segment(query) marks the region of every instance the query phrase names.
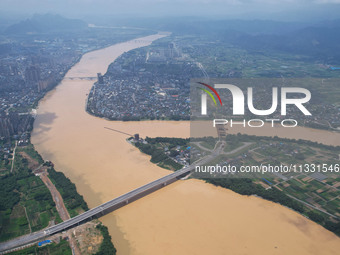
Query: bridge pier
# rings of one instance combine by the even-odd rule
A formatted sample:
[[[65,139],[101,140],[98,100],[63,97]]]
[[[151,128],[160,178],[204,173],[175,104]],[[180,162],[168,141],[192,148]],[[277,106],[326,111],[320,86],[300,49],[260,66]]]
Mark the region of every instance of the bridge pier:
[[[0,253],[4,251],[12,249],[22,245],[25,245],[34,242],[39,239],[44,238],[53,234],[70,229],[74,227],[82,224],[93,218],[98,218],[107,214],[139,199],[176,181],[189,173],[194,169],[194,165],[193,165],[185,169],[180,170],[158,179],[112,200],[72,218],[67,221],[58,224],[54,226],[50,227],[42,232],[38,238],[35,236],[32,237],[18,238],[20,240],[11,240],[5,245],[1,242],[0,249]]]

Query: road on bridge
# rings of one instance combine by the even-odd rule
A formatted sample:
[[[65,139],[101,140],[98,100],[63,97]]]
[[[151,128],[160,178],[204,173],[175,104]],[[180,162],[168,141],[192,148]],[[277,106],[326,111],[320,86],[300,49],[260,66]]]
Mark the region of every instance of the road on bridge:
[[[3,254],[23,246],[34,243],[49,236],[66,230],[76,226],[94,218],[98,218],[102,216],[126,205],[159,189],[184,177],[193,171],[196,166],[205,164],[211,161],[223,152],[225,142],[217,142],[219,143],[215,150],[209,155],[196,162],[189,166],[158,179],[145,185],[140,187],[114,199],[89,210],[83,213],[58,224],[36,232],[10,240],[0,244],[0,254]]]

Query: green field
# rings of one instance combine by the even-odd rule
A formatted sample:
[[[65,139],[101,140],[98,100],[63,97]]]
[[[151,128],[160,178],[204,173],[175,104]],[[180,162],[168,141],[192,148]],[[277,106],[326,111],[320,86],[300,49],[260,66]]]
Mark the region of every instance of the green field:
[[[0,231],[0,241],[4,241],[30,232],[30,227],[32,232],[42,229],[48,226],[49,222],[53,219],[56,224],[61,221],[55,207],[55,204],[49,191],[40,178],[31,173],[30,169],[28,169],[26,159],[25,161],[18,153],[15,160],[15,173],[3,176],[0,179],[0,191],[2,195],[0,199],[0,220],[1,224]]]
[[[243,174],[239,176],[243,178],[228,178],[224,176],[223,178],[205,178],[206,181],[216,185],[231,189],[241,194],[248,195],[254,194],[289,207],[301,213],[339,235],[340,233],[340,223],[339,219],[340,215],[340,201],[339,197],[340,193],[338,186],[340,182],[339,172],[330,171],[321,175],[325,180],[319,180],[311,172],[303,173],[295,172],[283,173],[277,176],[271,173],[263,174]],[[340,147],[329,146],[309,141],[278,138],[253,136],[239,134],[237,135],[227,135],[224,153],[205,165],[225,165],[246,166],[265,164],[277,165],[300,164],[339,164],[338,156],[340,153]],[[147,138],[148,144],[144,145],[140,150],[150,155],[153,155],[153,150],[164,152],[166,147],[170,151],[178,146],[182,149],[191,146],[195,152],[191,151],[192,155],[196,161],[195,153],[202,156],[210,153],[207,149],[215,148],[216,139],[211,137],[199,138],[187,139],[163,138],[160,137],[156,138]],[[333,217],[304,204],[296,199],[300,200],[327,212],[334,215]],[[243,146],[246,141],[250,146],[243,147],[232,154],[228,153],[229,152]],[[180,146],[175,143],[180,141]],[[263,180],[264,177],[267,181]]]
[[[29,233],[29,225],[31,228],[32,232],[39,230],[48,226],[50,220],[55,220],[56,223],[60,221],[55,205],[50,192],[41,180],[30,172],[23,162],[23,159],[18,155],[16,162],[22,161],[19,163],[16,163],[17,171],[15,174],[5,176],[0,179],[0,186],[2,197],[0,203],[0,219],[1,223],[0,234],[0,240],[4,241],[20,235]],[[27,215],[26,217],[25,209],[26,209]]]
[[[8,254],[13,255],[27,255],[31,254],[38,255],[43,255],[47,254],[52,255],[72,255],[72,251],[67,241],[66,240],[62,240],[58,243],[54,243],[46,245],[42,247],[38,247],[37,245],[18,251],[10,253]]]

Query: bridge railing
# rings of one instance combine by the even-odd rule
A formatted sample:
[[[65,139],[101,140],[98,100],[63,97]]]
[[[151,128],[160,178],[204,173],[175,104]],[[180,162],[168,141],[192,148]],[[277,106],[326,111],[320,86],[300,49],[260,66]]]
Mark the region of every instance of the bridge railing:
[[[184,168],[175,172],[160,178],[147,184],[135,189],[116,198],[91,209],[81,214],[67,220],[54,226],[50,227],[45,230],[46,235],[50,235],[61,231],[88,219],[89,218],[94,217],[103,212],[110,209],[110,207],[114,206],[127,200],[131,199],[135,196],[139,195],[141,193],[153,188],[158,185],[161,185],[174,179],[182,175],[189,173],[193,169],[193,165],[188,167]]]

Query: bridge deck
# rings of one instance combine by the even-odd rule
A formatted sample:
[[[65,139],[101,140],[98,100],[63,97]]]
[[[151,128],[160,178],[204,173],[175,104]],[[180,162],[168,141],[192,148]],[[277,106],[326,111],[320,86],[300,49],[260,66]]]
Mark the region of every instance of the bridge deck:
[[[194,166],[190,166],[177,171],[147,184],[114,199],[89,210],[83,213],[63,222],[40,231],[35,232],[31,234],[23,236],[17,238],[0,244],[0,254],[6,253],[16,248],[24,246],[28,244],[37,242],[37,241],[57,233],[76,226],[81,223],[85,222],[94,218],[100,217],[121,207],[148,194],[169,184],[186,175],[195,168]]]
[[[102,204],[83,213],[63,222],[40,231],[13,239],[9,241],[0,244],[0,254],[3,254],[23,246],[34,243],[49,236],[63,231],[69,229],[94,218],[98,218],[142,197],[155,191],[185,176],[195,169],[198,164],[206,164],[218,155],[222,147],[222,143],[220,148],[216,148],[212,154],[189,166],[158,179],[131,191],[114,199]]]

